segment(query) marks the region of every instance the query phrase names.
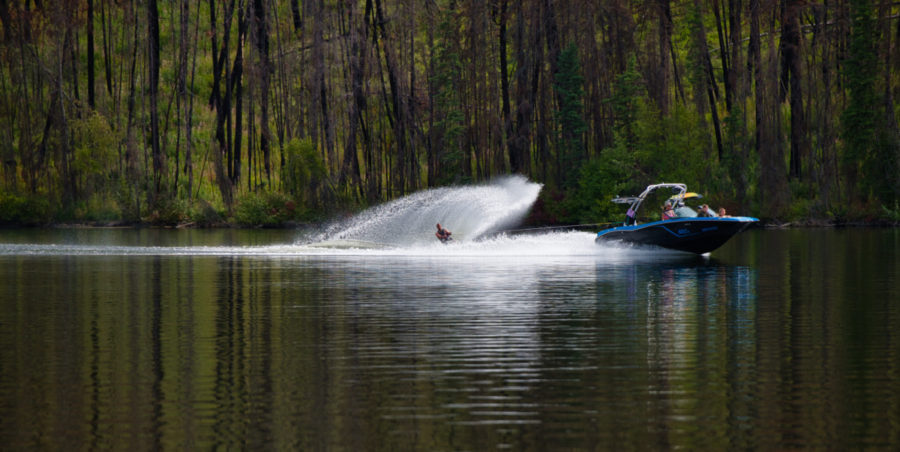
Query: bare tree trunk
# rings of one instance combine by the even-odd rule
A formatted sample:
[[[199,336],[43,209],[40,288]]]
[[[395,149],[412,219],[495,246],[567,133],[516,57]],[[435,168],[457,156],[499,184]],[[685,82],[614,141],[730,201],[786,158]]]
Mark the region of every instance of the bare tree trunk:
[[[722,63],[722,69],[724,84],[726,107],[726,111],[731,111],[733,95],[733,90],[732,79],[728,76],[731,72],[731,63],[729,59],[731,55],[728,51],[728,39],[726,41],[723,23],[723,16],[721,12],[721,0],[711,0],[712,5],[716,22],[717,33],[719,45],[720,58]],[[714,77],[712,82],[715,83]]]
[[[93,110],[95,107],[95,80],[94,29],[93,25],[94,19],[94,4],[93,0],[87,0],[87,21],[86,25],[87,41],[87,62],[88,92],[88,104]]]
[[[780,97],[783,102],[790,88],[791,134],[791,143],[789,173],[790,178],[803,178],[803,162],[808,149],[805,114],[803,106],[802,83],[802,77],[800,63],[800,46],[799,11],[804,2],[796,0],[782,0],[781,57],[781,74]]]
[[[705,92],[696,94],[699,107],[701,112],[703,112],[702,97],[704,93],[707,98],[707,106],[710,110],[712,120],[715,134],[718,161],[722,161],[723,155],[723,148],[721,126],[719,119],[717,104],[717,87],[712,67],[706,35],[705,27],[702,21],[702,9],[700,0],[694,0],[695,13],[700,19],[694,25],[695,29],[693,31],[696,50],[698,52],[696,64],[702,64],[702,74],[697,82],[698,91]]]
[[[164,158],[160,144],[160,135],[158,105],[160,60],[159,43],[159,16],[156,0],[148,0],[147,7],[149,49],[148,54],[149,78],[150,118],[150,135],[153,159],[153,174],[155,187],[151,197],[152,202],[156,201],[162,190],[162,181]]]
[[[272,70],[269,52],[269,30],[267,13],[263,0],[254,0],[256,43],[260,55],[261,65],[258,69],[261,74],[259,91],[260,111],[260,133],[259,146],[263,156],[263,166],[268,183],[271,179],[271,172],[270,151],[271,133],[269,127],[269,95],[270,77]]]
[[[12,31],[12,22],[11,15],[9,9],[8,0],[0,0],[0,25],[2,25],[4,33],[3,38],[4,42],[8,44],[12,41],[13,32]]]
[[[244,10],[239,11],[238,24],[238,38],[235,58],[229,80],[229,91],[233,92],[235,105],[234,112],[233,138],[229,164],[229,176],[234,187],[239,187],[242,173],[243,112],[243,49],[249,25],[247,18],[250,8],[249,3]],[[252,151],[248,149],[248,156]]]
[[[516,43],[516,56],[517,64],[515,76],[516,80],[516,122],[514,136],[510,142],[512,147],[511,155],[515,155],[521,170],[524,174],[531,174],[533,170],[531,156],[534,113],[537,98],[539,69],[540,65],[538,56],[535,54],[540,42],[540,33],[534,32],[529,36],[526,30],[525,11],[520,1],[518,6],[515,39]],[[528,48],[535,50],[535,52],[529,53]]]
[[[106,13],[107,9],[106,5],[107,0],[101,0],[101,21],[103,48],[106,86],[108,95],[112,97],[113,91],[112,80],[114,76],[111,63],[112,34],[111,30],[112,24],[112,20],[107,20]]]
[[[226,163],[230,154],[229,147],[229,141],[226,136],[226,123],[229,117],[231,98],[230,100],[231,90],[228,86],[224,97],[221,92],[222,71],[228,72],[227,65],[228,45],[232,19],[235,7],[235,1],[233,0],[227,5],[226,16],[223,28],[224,32],[221,48],[217,39],[218,27],[216,19],[217,0],[209,0],[210,18],[210,32],[212,44],[211,53],[213,60],[213,85],[209,103],[216,109],[216,120],[215,139],[218,147],[214,153],[213,163],[217,184],[224,203],[229,211],[233,208],[233,185],[225,167]],[[229,79],[226,73],[225,80]]]
[[[340,174],[340,184],[344,184],[348,175],[354,190],[363,190],[362,186],[357,145],[357,130],[362,127],[363,139],[364,143],[369,142],[368,134],[362,116],[366,108],[366,100],[363,88],[367,40],[365,20],[356,19],[354,2],[350,1],[345,6],[347,10],[350,46],[347,51],[349,65],[351,89],[354,101],[349,103],[348,134],[347,140],[345,145],[343,162]]]
[[[393,50],[390,45],[391,41],[385,29],[385,19],[381,0],[375,0],[376,32],[380,31],[381,39],[384,50],[384,57],[388,72],[388,79],[390,90],[390,105],[396,119],[393,123],[394,137],[397,147],[395,176],[393,188],[399,194],[405,193],[408,187],[411,186],[410,175],[412,171],[411,164],[414,159],[408,155],[409,150],[407,128],[407,119],[400,96],[401,90],[396,61]]]
[[[291,0],[290,3],[292,16],[292,20],[295,32],[302,31],[303,25],[300,8],[298,4],[298,0]]]
[[[741,18],[741,0],[729,0],[729,7],[728,11],[729,21],[730,58],[731,62],[726,76],[729,80],[734,93],[735,101],[728,115],[738,115],[732,118],[732,125],[736,130],[731,134],[737,140],[732,151],[732,158],[730,166],[732,179],[735,185],[736,199],[742,211],[747,207],[747,193],[749,182],[749,176],[746,170],[749,158],[750,143],[747,137],[748,131],[747,127],[746,100],[749,95],[748,77],[744,71],[738,69],[743,67],[742,59]]]
[[[499,33],[499,51],[502,101],[502,111],[504,124],[505,138],[511,172],[516,173],[522,172],[522,164],[518,150],[515,149],[513,136],[514,132],[510,105],[509,82],[507,54],[507,31],[508,9],[508,0],[500,0]]]
[[[669,70],[670,60],[669,55],[671,44],[671,31],[672,26],[667,15],[668,4],[668,0],[656,0],[656,4],[654,10],[656,17],[657,45],[655,51],[655,67],[647,68],[652,74],[652,83],[650,83],[650,93],[652,98],[655,102],[662,116],[668,115],[670,105],[669,88]]]
[[[756,87],[755,97],[756,101],[757,152],[760,163],[760,192],[762,209],[770,217],[777,218],[786,211],[788,190],[783,164],[783,154],[781,150],[780,129],[780,111],[777,100],[778,90],[777,75],[774,67],[777,63],[774,54],[774,39],[770,34],[770,55],[767,59],[768,76],[763,70],[760,41],[760,0],[750,0],[751,26],[750,47],[749,51]]]
[[[184,122],[186,146],[185,149],[185,169],[187,177],[187,190],[188,202],[192,201],[194,176],[193,171],[192,148],[192,124],[194,96],[194,79],[195,75],[196,61],[199,45],[194,45],[191,65],[190,88]],[[198,8],[197,19],[195,23],[194,40],[199,36],[199,3]],[[186,5],[189,0],[183,0]]]

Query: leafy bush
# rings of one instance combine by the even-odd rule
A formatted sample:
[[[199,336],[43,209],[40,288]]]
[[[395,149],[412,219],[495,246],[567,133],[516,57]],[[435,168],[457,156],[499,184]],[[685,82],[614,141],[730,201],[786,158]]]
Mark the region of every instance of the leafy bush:
[[[582,167],[576,188],[567,199],[567,211],[574,212],[566,221],[581,223],[608,222],[618,221],[623,215],[622,207],[610,202],[615,195],[627,196],[635,194],[644,188],[633,179],[635,163],[634,154],[627,151],[624,145],[620,144],[611,148],[604,150],[600,157],[592,159]]]
[[[235,210],[234,219],[237,223],[247,226],[276,226],[299,218],[299,211],[295,202],[286,195],[279,193],[249,193],[238,200]]]
[[[306,204],[315,204],[319,197],[319,192],[326,176],[326,169],[311,140],[307,138],[303,140],[293,139],[288,143],[285,149],[286,159],[283,174],[283,182],[286,190]]]
[[[887,220],[888,220],[895,224],[900,224],[900,202],[895,202],[892,209],[882,205],[882,209]]]
[[[198,225],[203,226],[211,226],[223,222],[223,215],[207,201],[202,199],[195,202],[188,210],[188,217]]]
[[[45,196],[33,195],[18,195],[10,193],[4,193],[0,192],[0,224],[4,223],[11,224],[39,224],[48,222],[51,220],[53,212],[49,201]]]
[[[154,205],[150,206],[150,213],[145,220],[151,223],[163,225],[176,225],[184,221],[187,217],[188,208],[184,200],[167,197],[160,197]]]
[[[114,200],[108,198],[100,195],[92,195],[87,200],[76,202],[72,214],[72,220],[85,221],[114,221],[120,219],[120,211]]]
[[[94,112],[83,119],[76,119],[72,121],[72,125],[74,148],[74,160],[73,167],[78,177],[80,190],[84,191],[87,196],[96,191],[103,191],[109,188],[110,182],[113,178],[118,156],[118,152],[116,147],[118,140],[107,122],[99,113]]]

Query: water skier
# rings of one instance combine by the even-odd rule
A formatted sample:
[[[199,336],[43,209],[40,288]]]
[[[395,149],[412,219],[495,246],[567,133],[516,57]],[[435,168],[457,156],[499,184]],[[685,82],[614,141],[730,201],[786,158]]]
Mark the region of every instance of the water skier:
[[[436,228],[437,226],[437,231],[435,235],[442,243],[446,243],[452,240],[450,236],[452,233],[446,229],[442,227],[440,223],[437,223]]]

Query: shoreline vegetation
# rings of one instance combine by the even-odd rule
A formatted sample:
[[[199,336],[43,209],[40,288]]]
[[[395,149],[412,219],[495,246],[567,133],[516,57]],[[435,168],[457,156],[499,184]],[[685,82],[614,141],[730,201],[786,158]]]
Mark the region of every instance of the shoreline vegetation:
[[[189,220],[173,222],[110,220],[70,221],[34,223],[0,222],[0,230],[9,229],[139,229],[147,228],[168,229],[316,229],[337,220],[336,218],[317,221],[288,220],[275,222],[245,223],[230,221],[201,222]],[[896,227],[900,227],[900,221],[883,218],[863,220],[844,220],[807,218],[784,222],[775,220],[762,220],[750,228],[775,229],[820,228]],[[530,230],[553,229],[559,230],[568,228],[592,231],[591,226],[607,225],[616,221],[581,225],[535,223],[533,213],[516,229],[523,228]],[[350,215],[345,213],[343,217]]]
[[[622,215],[607,199],[662,181],[678,181],[705,195],[708,203],[776,225],[899,224],[900,214],[900,4],[882,0],[850,0],[829,5],[799,0],[696,1],[644,0],[493,0],[488,2],[369,0],[314,2],[294,0],[243,1],[75,0],[0,2],[0,225],[130,225],[172,227],[250,227],[321,223],[430,188],[483,183],[503,175],[519,175],[544,186],[526,226],[603,223]]]

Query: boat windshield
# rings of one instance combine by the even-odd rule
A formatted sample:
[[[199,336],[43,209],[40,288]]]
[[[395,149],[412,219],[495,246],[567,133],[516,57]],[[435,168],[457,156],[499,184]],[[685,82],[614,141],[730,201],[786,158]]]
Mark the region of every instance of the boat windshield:
[[[677,217],[682,218],[697,217],[698,213],[690,207],[682,205],[674,209]]]

